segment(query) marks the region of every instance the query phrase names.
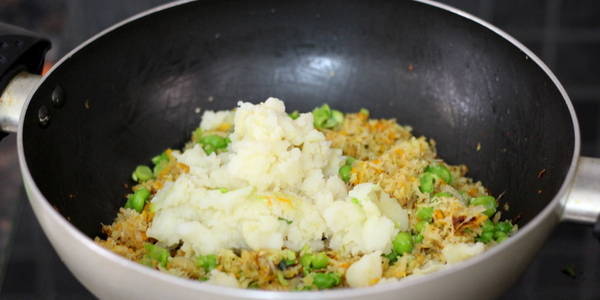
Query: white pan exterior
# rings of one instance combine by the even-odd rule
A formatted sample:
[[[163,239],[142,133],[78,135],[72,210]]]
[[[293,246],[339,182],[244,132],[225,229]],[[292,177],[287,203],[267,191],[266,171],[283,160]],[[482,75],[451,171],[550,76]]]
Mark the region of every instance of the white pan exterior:
[[[18,145],[19,161],[26,191],[36,216],[50,241],[62,260],[84,286],[101,299],[294,299],[445,299],[479,299],[496,298],[512,284],[526,267],[556,224],[560,221],[567,194],[571,186],[579,157],[580,141],[579,128],[573,107],[564,89],[550,70],[529,50],[516,40],[497,28],[471,15],[447,6],[429,1],[419,1],[457,14],[476,22],[496,33],[517,47],[546,72],[562,95],[571,115],[575,137],[572,162],[565,181],[552,202],[513,236],[496,247],[478,256],[427,276],[411,276],[396,282],[367,288],[347,289],[313,292],[277,292],[236,289],[216,286],[161,273],[121,257],[98,245],[63,218],[47,201],[34,183],[25,161],[23,145],[23,123],[18,126]],[[132,20],[189,1],[180,1],[156,8],[135,16],[104,31],[79,46],[55,65],[51,72],[56,69],[74,53],[104,34]],[[21,121],[24,117],[29,98],[21,113]]]

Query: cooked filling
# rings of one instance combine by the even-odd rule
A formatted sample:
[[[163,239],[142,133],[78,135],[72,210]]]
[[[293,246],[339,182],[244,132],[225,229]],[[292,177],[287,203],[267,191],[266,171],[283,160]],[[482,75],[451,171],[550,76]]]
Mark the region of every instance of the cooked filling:
[[[497,200],[487,192],[481,183],[466,177],[467,166],[450,166],[436,156],[434,141],[412,135],[410,127],[398,125],[395,120],[371,119],[366,109],[347,115],[324,105],[308,113],[286,113],[284,103],[272,97],[260,104],[240,103],[234,111],[204,112],[199,128],[192,133],[190,141],[182,151],[168,149],[151,160],[153,167],[141,165],[134,170],[132,177],[136,183],[112,225],[101,226],[105,238],[96,238],[97,243],[127,258],[161,271],[188,278],[232,287],[277,290],[314,290],[341,287],[364,287],[393,281],[415,274],[424,274],[445,268],[449,265],[469,258],[504,240],[518,229],[509,221],[501,221]]]

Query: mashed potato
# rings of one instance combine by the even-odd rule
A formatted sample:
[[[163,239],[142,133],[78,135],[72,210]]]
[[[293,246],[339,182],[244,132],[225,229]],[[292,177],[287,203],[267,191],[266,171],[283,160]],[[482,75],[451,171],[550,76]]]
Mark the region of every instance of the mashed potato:
[[[314,251],[323,250],[323,237],[331,239],[330,248],[344,253],[361,254],[376,251],[389,252],[393,236],[400,230],[408,230],[408,216],[406,211],[375,184],[359,184],[350,191],[337,174],[345,158],[340,150],[332,148],[322,133],[313,128],[312,114],[302,114],[295,121],[286,114],[283,102],[270,97],[266,102],[257,105],[240,102],[236,112],[205,112],[201,128],[211,130],[232,119],[234,131],[230,136],[231,143],[227,152],[207,155],[198,144],[182,153],[174,150],[173,155],[177,161],[189,167],[189,172],[166,184],[151,200],[155,215],[147,234],[163,246],[170,247],[183,241],[182,249],[190,255],[214,254],[223,249],[277,249],[286,248],[298,251],[307,245]]]

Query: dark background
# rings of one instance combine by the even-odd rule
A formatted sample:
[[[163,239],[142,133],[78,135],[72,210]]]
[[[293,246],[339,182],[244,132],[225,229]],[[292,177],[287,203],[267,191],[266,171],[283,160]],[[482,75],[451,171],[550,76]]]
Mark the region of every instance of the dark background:
[[[600,156],[600,0],[529,0],[525,1],[511,0],[444,0],[443,2],[464,10],[492,23],[515,37],[539,56],[553,70],[564,85],[575,105],[582,131],[582,155]],[[64,267],[43,234],[25,197],[17,164],[15,134],[0,142],[0,299],[86,299],[93,298]],[[600,299],[600,243],[593,238],[589,227],[571,224],[560,224],[536,258],[512,288],[506,292],[503,299]],[[106,27],[136,13],[169,1],[153,0],[115,0],[93,1],[69,0],[0,0],[0,21],[14,24],[42,33],[52,39],[53,47],[46,59],[53,63],[80,43]]]

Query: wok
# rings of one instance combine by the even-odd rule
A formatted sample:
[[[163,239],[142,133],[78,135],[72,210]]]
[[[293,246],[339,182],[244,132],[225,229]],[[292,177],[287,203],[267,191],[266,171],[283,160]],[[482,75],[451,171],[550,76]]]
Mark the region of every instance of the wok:
[[[516,40],[488,23],[450,7],[430,1],[259,1],[182,1],[152,9],[107,29],[67,54],[43,79],[28,73],[38,73],[49,43],[29,32],[5,25],[0,26],[0,50],[5,59],[0,63],[1,87],[6,88],[0,101],[0,118],[4,131],[17,131],[19,162],[28,197],[41,226],[64,263],[87,288],[100,298],[119,299],[265,298],[392,299],[478,299],[496,297],[518,277],[556,223],[562,220],[594,223],[600,211],[597,180],[600,176],[600,161],[579,156],[580,140],[577,118],[565,90],[549,69],[532,53]],[[307,111],[325,102],[342,111],[354,111],[366,106],[376,118],[394,118],[415,128],[415,133],[436,139],[440,156],[450,163],[469,165],[469,175],[482,182],[511,209],[503,214],[518,223],[521,229],[511,238],[483,254],[435,273],[368,288],[292,293],[229,289],[167,275],[127,260],[95,244],[92,238],[99,234],[100,224],[110,223],[122,205],[131,169],[168,147],[181,147],[200,120],[196,109],[231,109],[238,100],[261,101],[272,95],[285,100],[289,110]]]

